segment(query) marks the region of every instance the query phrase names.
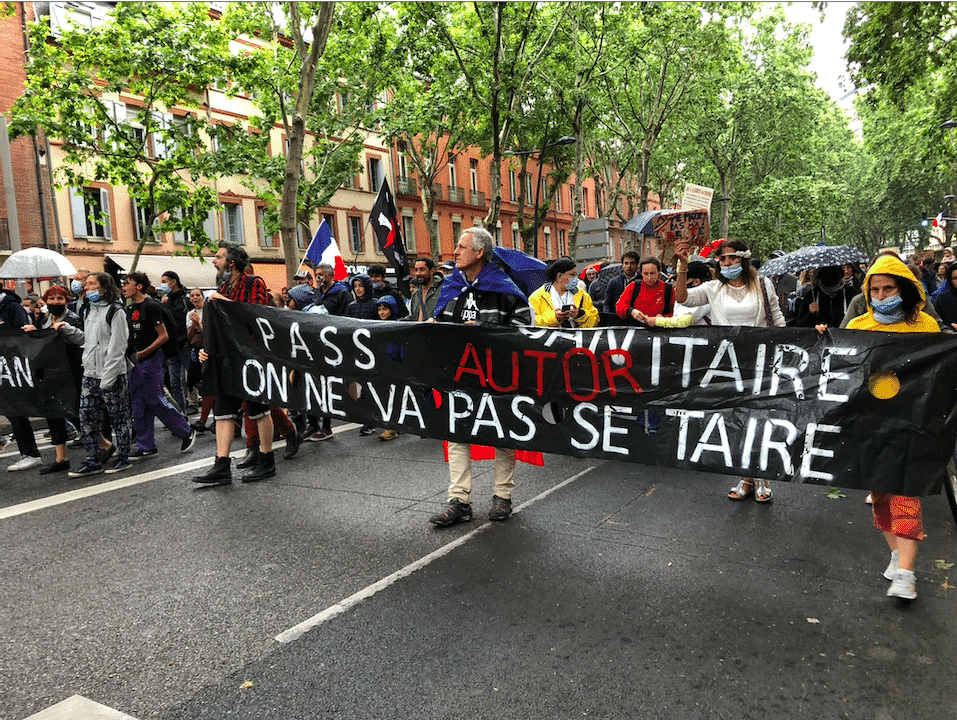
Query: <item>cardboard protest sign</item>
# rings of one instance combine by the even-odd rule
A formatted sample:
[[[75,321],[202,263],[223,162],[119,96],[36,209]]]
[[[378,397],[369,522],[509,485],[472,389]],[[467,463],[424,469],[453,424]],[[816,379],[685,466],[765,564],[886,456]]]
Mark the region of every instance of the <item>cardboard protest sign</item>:
[[[434,438],[586,457],[606,458],[678,468],[872,490],[913,496],[938,493],[957,434],[957,339],[948,336],[831,331],[822,336],[813,330],[721,327],[660,330],[625,327],[572,330],[367,321],[304,314],[239,303],[211,302],[206,309],[205,337],[212,364],[208,392],[240,395],[244,398]]]
[[[699,209],[695,210],[670,211],[654,217],[654,233],[661,241],[662,257],[669,258],[674,254],[675,245],[680,241],[687,241],[692,249],[699,249],[710,242],[710,233],[709,214],[707,210]]]

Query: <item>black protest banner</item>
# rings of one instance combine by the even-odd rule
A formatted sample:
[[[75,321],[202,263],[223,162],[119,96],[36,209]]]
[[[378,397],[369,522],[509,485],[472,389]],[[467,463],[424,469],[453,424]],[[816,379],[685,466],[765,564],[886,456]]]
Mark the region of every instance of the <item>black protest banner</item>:
[[[442,324],[362,321],[214,301],[208,305],[205,338],[213,359],[212,388],[258,401],[431,437],[585,457],[608,458],[662,466],[874,490],[914,496],[938,492],[957,433],[957,340],[951,336],[835,331],[822,335],[804,329],[698,328],[664,331],[621,326],[580,331],[538,328],[484,328]]]
[[[65,342],[55,330],[44,330],[27,333],[18,330],[0,329],[0,415],[38,417],[74,417],[78,414],[76,390],[67,357]]]

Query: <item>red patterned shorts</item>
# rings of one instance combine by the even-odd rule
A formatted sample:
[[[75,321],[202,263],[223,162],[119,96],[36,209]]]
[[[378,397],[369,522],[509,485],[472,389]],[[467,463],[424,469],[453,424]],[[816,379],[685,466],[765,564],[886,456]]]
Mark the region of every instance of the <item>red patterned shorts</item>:
[[[926,536],[923,531],[921,505],[920,499],[916,498],[873,492],[872,497],[872,509],[875,527],[882,532],[890,532],[896,536],[916,540],[923,540]]]

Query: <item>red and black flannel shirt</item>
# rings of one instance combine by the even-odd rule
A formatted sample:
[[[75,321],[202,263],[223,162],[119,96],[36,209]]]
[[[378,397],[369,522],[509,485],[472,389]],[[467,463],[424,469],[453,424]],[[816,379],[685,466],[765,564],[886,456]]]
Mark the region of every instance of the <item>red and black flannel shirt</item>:
[[[243,302],[253,304],[268,305],[272,304],[270,296],[269,296],[264,282],[259,276],[250,276],[243,274],[231,288],[224,286],[221,292],[232,300],[238,302]]]

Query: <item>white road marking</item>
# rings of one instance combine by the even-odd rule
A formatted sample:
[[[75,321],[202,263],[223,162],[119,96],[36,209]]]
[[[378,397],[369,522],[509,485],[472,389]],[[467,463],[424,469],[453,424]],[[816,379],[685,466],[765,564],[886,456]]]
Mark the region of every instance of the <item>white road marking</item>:
[[[78,695],[74,695],[26,719],[27,720],[135,720],[133,717]]]
[[[214,463],[214,456],[201,459],[123,478],[26,502],[0,509],[0,520],[6,519],[56,506],[62,504],[133,486],[154,480],[199,469]],[[335,427],[334,433],[341,433],[361,426],[357,424],[350,423]],[[245,453],[245,447],[231,453],[231,457],[239,457]],[[275,442],[273,448],[281,448],[285,446],[285,441]]]
[[[276,636],[275,640],[281,643],[293,642],[308,631],[345,612],[359,603],[436,560],[448,554],[456,548],[464,544],[491,526],[492,521],[488,521],[464,535],[393,573],[336,604],[331,606],[302,622]],[[517,513],[578,479],[597,467],[591,466],[514,508],[513,514]]]

